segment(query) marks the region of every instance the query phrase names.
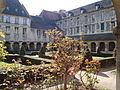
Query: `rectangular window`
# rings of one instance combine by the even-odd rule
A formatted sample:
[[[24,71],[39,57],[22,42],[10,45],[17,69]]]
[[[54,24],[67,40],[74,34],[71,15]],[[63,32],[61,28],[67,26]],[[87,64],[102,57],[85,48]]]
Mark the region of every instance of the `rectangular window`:
[[[115,26],[115,21],[112,21],[111,24],[112,30]]]
[[[43,33],[43,37],[46,38],[46,34],[44,29]]]
[[[37,32],[37,36],[40,37],[41,33],[40,29],[38,29]]]
[[[110,22],[106,22],[106,31],[110,31]]]
[[[26,25],[27,25],[27,18],[23,18],[23,24]]]
[[[6,16],[6,23],[10,23],[10,16]]]
[[[101,21],[105,20],[104,19],[104,12],[101,12]]]
[[[76,27],[77,31],[77,34],[79,34],[79,27]]]
[[[3,15],[0,15],[0,22],[3,22]]]
[[[18,40],[19,36],[19,27],[15,27],[14,38],[16,40]]]
[[[6,34],[10,34],[10,26],[6,26],[6,31],[5,32]]]
[[[23,28],[23,39],[27,39],[27,28]]]
[[[111,15],[111,19],[115,19],[115,15],[116,17],[115,13],[115,12],[116,11],[112,10]]]
[[[87,24],[88,20],[88,18],[89,17],[85,16],[85,24]]]
[[[86,35],[87,31],[87,25],[85,25],[85,29],[84,32]]]
[[[92,33],[95,33],[95,24],[93,24],[92,27]]]
[[[19,18],[17,16],[15,19],[15,24],[19,24]]]
[[[104,32],[104,23],[101,23],[101,32]]]
[[[95,15],[93,13],[91,17],[92,23],[96,22],[95,21]]]

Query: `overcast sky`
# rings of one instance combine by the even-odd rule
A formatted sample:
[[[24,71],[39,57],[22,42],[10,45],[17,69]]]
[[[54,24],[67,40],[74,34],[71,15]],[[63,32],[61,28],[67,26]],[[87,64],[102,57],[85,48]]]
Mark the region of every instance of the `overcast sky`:
[[[66,11],[71,10],[85,5],[90,4],[94,2],[100,1],[102,0],[18,0],[22,3],[20,4],[24,4],[24,5],[28,11],[30,15],[39,15],[40,14],[42,10],[57,11],[61,9],[68,10]]]

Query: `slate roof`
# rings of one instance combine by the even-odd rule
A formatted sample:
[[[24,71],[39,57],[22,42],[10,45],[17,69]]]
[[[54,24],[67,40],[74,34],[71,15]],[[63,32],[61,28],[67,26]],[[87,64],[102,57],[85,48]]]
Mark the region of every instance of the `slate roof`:
[[[43,10],[40,15],[42,17],[45,19],[51,20],[52,21],[56,21],[62,19],[61,15],[59,13],[50,11],[44,10]]]
[[[29,14],[26,9],[19,1],[20,0],[6,0],[6,7],[4,11],[1,13],[5,14],[18,16],[29,17],[30,17]]]
[[[100,41],[107,40],[116,40],[115,36],[111,33],[105,33],[101,34],[95,34],[87,35],[83,35],[83,41],[99,41],[102,40]],[[79,38],[81,36],[79,35],[75,36],[70,36],[73,37]]]
[[[38,16],[31,16],[32,19],[31,24],[31,28],[43,29],[45,30],[52,29],[56,29],[54,28],[58,26],[56,25],[55,22],[50,21],[42,17]]]
[[[82,14],[80,12],[81,9],[85,9],[86,10],[86,13],[93,12],[93,11],[96,11],[96,5],[100,5],[100,9],[108,8],[113,6],[113,4],[111,0],[102,0],[102,1],[100,1],[81,7],[72,10],[70,10],[70,12],[73,12],[74,13],[74,15],[79,15],[79,14]],[[68,12],[69,12],[69,11]]]

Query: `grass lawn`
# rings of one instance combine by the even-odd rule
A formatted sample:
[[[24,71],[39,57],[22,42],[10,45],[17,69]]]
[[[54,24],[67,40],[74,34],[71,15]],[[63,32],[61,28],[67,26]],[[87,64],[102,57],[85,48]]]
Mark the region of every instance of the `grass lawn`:
[[[95,60],[99,60],[108,59],[114,58],[112,57],[97,57],[93,56],[94,61]]]

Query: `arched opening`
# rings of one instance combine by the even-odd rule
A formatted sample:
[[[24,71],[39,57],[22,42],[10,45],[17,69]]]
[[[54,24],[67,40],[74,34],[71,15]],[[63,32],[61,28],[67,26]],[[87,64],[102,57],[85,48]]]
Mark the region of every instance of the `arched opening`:
[[[103,42],[101,42],[99,47],[100,47],[101,52],[102,51],[105,51],[105,43]]]
[[[18,54],[19,52],[19,43],[18,42],[14,42],[13,46],[14,52]]]
[[[96,52],[96,43],[92,42],[91,45],[91,52]]]
[[[36,48],[36,50],[40,50],[41,47],[41,43],[38,42]]]
[[[30,50],[34,50],[35,49],[34,44],[32,41],[29,45]]]
[[[5,46],[8,47],[6,49],[9,53],[11,49],[11,45],[10,42],[5,42]]]
[[[115,47],[115,43],[113,42],[109,42],[109,51],[113,51]]]
[[[28,46],[26,42],[24,42],[23,41],[22,46],[24,46],[25,50],[28,51],[29,50]]]

